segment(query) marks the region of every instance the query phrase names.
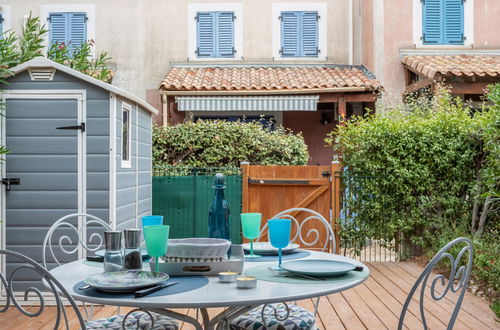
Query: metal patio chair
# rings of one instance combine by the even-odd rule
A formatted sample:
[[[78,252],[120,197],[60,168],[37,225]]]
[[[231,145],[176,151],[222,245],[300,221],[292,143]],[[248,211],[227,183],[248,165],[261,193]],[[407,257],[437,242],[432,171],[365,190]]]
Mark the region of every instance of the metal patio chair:
[[[15,262],[20,265],[11,270],[8,276],[0,272],[0,292],[4,292],[5,300],[4,304],[0,309],[0,313],[6,312],[12,305],[18,309],[21,313],[28,317],[38,317],[44,312],[47,296],[46,292],[42,293],[37,287],[27,287],[22,294],[24,301],[27,301],[30,295],[36,296],[36,304],[38,308],[35,312],[31,312],[22,307],[19,301],[20,296],[15,294],[14,284],[16,274],[30,272],[36,274],[48,289],[55,300],[56,312],[54,323],[54,330],[62,328],[70,329],[68,315],[66,308],[70,306],[77,317],[76,319],[80,329],[88,329],[99,330],[110,329],[115,330],[132,328],[137,329],[176,330],[179,328],[177,322],[171,320],[171,319],[138,309],[135,309],[124,315],[118,315],[111,318],[97,320],[86,322],[83,317],[75,301],[63,286],[42,266],[30,258],[14,251],[4,250],[0,250],[0,257],[5,257]],[[10,328],[17,328],[14,324]]]
[[[51,259],[51,262],[60,265],[64,256],[70,255],[76,255],[80,258],[85,258],[88,252],[94,252],[104,248],[104,232],[113,230],[106,222],[95,216],[84,213],[74,213],[65,216],[57,220],[49,229],[45,237],[43,244],[43,266],[47,269],[49,263],[47,253]],[[99,319],[86,327],[90,329],[119,329],[126,315],[120,314],[120,309],[118,306],[116,315],[106,319]],[[157,320],[155,321],[157,329],[174,330],[178,329],[178,324],[167,317],[152,313]],[[85,303],[83,303],[84,310],[88,320],[92,320],[93,312],[93,304],[90,304],[90,311],[88,311]],[[57,243],[57,246],[52,245],[55,239]],[[105,322],[106,327],[102,327]]]
[[[307,330],[316,329],[315,318],[319,304],[320,298],[316,300],[314,313],[296,305],[287,303],[263,305],[256,308],[230,321],[230,326],[231,330],[243,330],[268,329],[268,324],[272,323],[280,329],[293,330]],[[335,235],[330,223],[320,214],[313,210],[305,208],[292,208],[280,212],[270,219],[286,218],[292,220],[292,233],[296,232],[290,240],[290,241],[306,247],[311,247],[315,246],[319,243],[320,247],[320,251],[335,253],[336,247]],[[304,225],[315,222],[326,229],[322,238],[320,231],[314,227],[306,231]],[[267,222],[263,227],[259,236],[256,241],[259,241],[268,230]],[[296,217],[297,214],[306,214],[303,220],[299,222]],[[324,243],[320,242],[324,238]]]
[[[456,293],[460,291],[460,293],[453,310],[448,324],[447,329],[451,330],[453,327],[461,307],[462,302],[467,288],[470,275],[472,269],[473,253],[473,245],[469,239],[461,237],[454,240],[445,245],[432,259],[418,278],[411,290],[403,306],[398,325],[398,329],[403,329],[404,325],[404,320],[411,302],[416,291],[420,289],[419,296],[419,309],[423,328],[428,330],[425,314],[425,290],[429,289],[431,298],[435,301],[443,299],[449,292]],[[441,274],[437,274],[429,284],[429,279],[435,266],[443,260],[448,263],[451,268],[448,278]],[[455,257],[450,250],[462,246],[462,247]],[[436,292],[436,286],[439,285],[442,292]],[[465,254],[467,259],[462,260]]]

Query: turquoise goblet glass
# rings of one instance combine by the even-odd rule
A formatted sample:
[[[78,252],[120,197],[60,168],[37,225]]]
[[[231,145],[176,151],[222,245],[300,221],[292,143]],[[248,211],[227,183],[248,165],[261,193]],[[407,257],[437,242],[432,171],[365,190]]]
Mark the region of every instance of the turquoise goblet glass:
[[[148,253],[151,257],[156,257],[156,272],[159,272],[159,257],[165,255],[167,251],[169,231],[169,225],[150,225],[143,228],[146,246]]]
[[[163,216],[159,215],[151,215],[147,216],[143,216],[141,220],[142,220],[142,225],[143,227],[153,225],[163,225]]]
[[[278,265],[277,269],[282,270],[281,266],[282,262],[282,248],[288,246],[290,240],[291,226],[291,219],[269,219],[268,222],[268,233],[270,242],[273,247],[278,248]]]
[[[256,255],[253,253],[253,240],[259,237],[261,227],[261,223],[262,213],[241,213],[241,217],[243,236],[250,240],[250,255],[246,256],[248,258],[258,258],[262,256]]]

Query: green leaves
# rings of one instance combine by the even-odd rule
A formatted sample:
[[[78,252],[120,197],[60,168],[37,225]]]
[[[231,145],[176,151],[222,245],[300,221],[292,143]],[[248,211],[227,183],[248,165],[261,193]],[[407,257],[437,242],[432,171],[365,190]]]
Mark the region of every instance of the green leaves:
[[[303,165],[307,163],[309,155],[303,138],[300,134],[296,135],[282,128],[278,128],[274,131],[265,130],[259,122],[250,123],[217,121],[201,121],[189,122],[173,126],[161,127],[155,127],[153,134],[153,150],[154,166],[161,166],[215,167],[232,166],[239,167],[241,161],[248,161],[253,164],[272,165]]]

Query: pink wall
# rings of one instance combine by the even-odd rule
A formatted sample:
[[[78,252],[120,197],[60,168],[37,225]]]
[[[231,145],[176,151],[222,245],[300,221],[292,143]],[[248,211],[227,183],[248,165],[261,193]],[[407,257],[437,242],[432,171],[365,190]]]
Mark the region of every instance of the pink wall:
[[[375,69],[374,64],[373,41],[374,36],[373,31],[373,0],[363,0],[362,5],[362,23],[361,21],[362,27],[362,59],[363,63],[369,70],[374,71]]]
[[[383,84],[389,98],[400,98],[405,88],[404,73],[404,69],[400,57],[400,49],[413,47],[413,18],[412,1],[390,0],[384,0],[384,51]]]
[[[326,125],[320,123],[322,111],[308,112],[303,111],[297,112],[291,111],[283,113],[283,126],[291,129],[294,133],[302,132],[310,154],[309,165],[327,165],[331,163],[333,155],[333,151],[331,147],[326,147],[324,140],[326,138],[326,134],[332,131],[337,124],[333,121]]]
[[[500,48],[500,0],[475,0],[474,13],[474,48]]]

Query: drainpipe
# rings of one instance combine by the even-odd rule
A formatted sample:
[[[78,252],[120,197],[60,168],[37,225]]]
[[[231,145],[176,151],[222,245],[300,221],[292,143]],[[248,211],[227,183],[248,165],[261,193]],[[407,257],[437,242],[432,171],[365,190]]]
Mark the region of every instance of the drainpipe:
[[[349,65],[353,65],[354,47],[353,32],[354,34],[353,19],[353,1],[355,0],[349,0],[348,10],[349,24],[349,54],[348,63]]]
[[[162,126],[168,126],[168,107],[167,96],[166,94],[162,94],[161,99],[162,97]]]

